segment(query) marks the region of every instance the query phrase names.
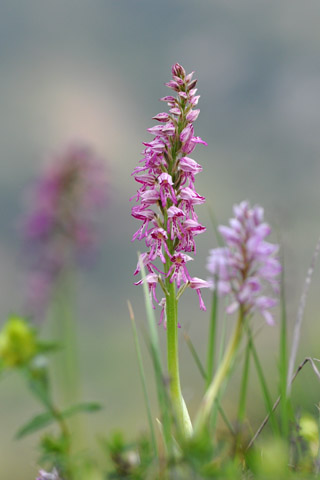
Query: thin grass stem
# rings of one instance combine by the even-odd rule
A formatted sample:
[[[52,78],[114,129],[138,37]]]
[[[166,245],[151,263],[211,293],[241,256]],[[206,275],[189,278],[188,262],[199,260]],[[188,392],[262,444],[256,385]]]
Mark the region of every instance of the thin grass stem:
[[[237,422],[239,425],[243,422],[245,415],[246,409],[246,405],[248,386],[249,375],[250,359],[250,345],[248,340],[245,351],[245,355],[242,375],[240,391],[237,418]]]
[[[213,293],[212,304],[210,319],[210,325],[208,341],[207,356],[207,364],[206,385],[206,389],[208,389],[211,382],[213,376],[215,355],[215,350],[217,331],[217,321],[218,301],[218,297],[216,288]]]
[[[315,463],[315,474],[318,475],[319,475],[320,469],[320,406],[318,403],[317,407],[318,411],[318,446],[317,457]]]
[[[307,296],[315,267],[320,250],[320,236],[319,238],[314,251],[310,266],[308,270],[300,300],[293,336],[292,346],[289,361],[288,373],[287,382],[287,396],[289,396],[291,391],[291,384],[290,380],[293,374],[301,333],[301,329],[305,308]]]
[[[195,422],[195,433],[198,434],[202,432],[208,425],[213,404],[217,397],[220,389],[229,372],[235,355],[242,336],[243,324],[244,319],[242,309],[240,309],[235,328],[230,339],[222,361],[213,379],[202,400]]]
[[[207,378],[207,374],[204,367],[194,346],[188,334],[184,332],[184,338],[189,349],[197,367],[203,379],[206,380]]]
[[[150,336],[150,349],[155,375],[156,384],[159,407],[161,415],[163,437],[168,456],[172,455],[173,444],[172,441],[171,428],[170,409],[168,403],[164,377],[162,366],[160,349],[155,317],[151,302],[150,296],[148,290],[147,282],[145,280],[146,276],[144,267],[140,257],[138,254],[141,272],[143,280],[143,286],[146,310]]]
[[[60,389],[60,393],[64,403],[70,405],[78,400],[79,394],[79,372],[78,363],[77,340],[77,332],[73,308],[73,278],[70,271],[63,272],[57,285],[53,308],[53,317],[54,327],[58,341],[62,346],[61,352],[58,355],[57,361],[58,379]]]
[[[320,373],[316,366],[314,362],[320,360],[316,359],[313,359],[309,357],[306,357],[301,363],[298,367],[293,376],[290,383],[292,385],[297,376],[302,369],[308,362],[311,364],[312,368],[318,379],[320,382]],[[245,450],[249,450],[264,428],[268,422],[271,416],[271,413],[268,413],[259,427],[251,440]],[[279,395],[272,407],[272,412],[274,412],[278,406],[280,402],[281,398],[281,396]]]
[[[271,398],[263,372],[263,370],[252,338],[252,334],[249,326],[247,326],[247,331],[249,342],[250,349],[253,356],[254,362],[259,380],[263,396],[264,401],[266,406],[267,412],[270,413],[270,418],[272,429],[274,433],[279,434],[279,427],[273,414],[272,407],[273,406]]]
[[[206,372],[197,353],[193,344],[189,336],[185,333],[184,332],[184,337],[196,364],[197,365],[203,379],[206,380]],[[219,403],[218,398],[215,404],[215,405],[226,425],[229,429],[232,434],[236,434],[233,427],[226,413],[223,408]]]
[[[288,438],[289,432],[289,408],[290,410],[289,400],[287,396],[287,381],[288,369],[287,346],[287,324],[286,301],[285,294],[284,271],[284,262],[282,257],[282,261],[281,286],[280,300],[281,312],[280,339],[279,364],[279,375],[280,381],[279,390],[280,396],[282,400],[280,406],[281,433],[284,438]]]
[[[150,401],[147,389],[146,379],[144,367],[142,357],[139,339],[135,321],[134,313],[131,304],[128,300],[128,305],[129,313],[131,321],[135,344],[136,352],[138,361],[140,378],[141,380],[144,398],[147,414],[151,437],[151,440],[155,456],[158,455],[156,439],[152,417],[151,410]]]
[[[224,317],[222,324],[222,330],[220,338],[220,346],[218,354],[217,369],[221,363],[223,356],[223,355],[225,348],[226,339],[227,327],[227,323],[225,318]],[[223,391],[222,393],[221,390],[218,395],[217,400],[214,404],[212,410],[211,418],[211,422],[210,427],[211,425],[212,432],[214,432],[216,427],[220,402],[220,397],[221,399]],[[224,388],[220,389],[224,391]]]

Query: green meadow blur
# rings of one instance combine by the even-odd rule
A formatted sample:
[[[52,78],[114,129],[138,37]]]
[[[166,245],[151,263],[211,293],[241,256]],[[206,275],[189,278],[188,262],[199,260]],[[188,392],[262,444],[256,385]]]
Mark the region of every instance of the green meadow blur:
[[[94,267],[76,274],[76,309],[83,400],[100,401],[104,407],[101,412],[85,418],[87,447],[94,452],[102,466],[107,463],[96,439],[120,428],[129,438],[148,429],[127,304],[130,299],[138,325],[144,325],[145,317],[142,289],[133,285],[137,254],[145,246],[130,241],[139,224],[130,216],[130,199],[137,189],[131,173],[141,158],[142,142],[152,137],[145,130],[154,124],[151,118],[165,108],[157,99],[169,93],[164,83],[170,79],[170,66],[177,61],[188,71],[196,70],[201,113],[195,125],[196,133],[208,142],[208,147],[199,146],[192,155],[204,168],[197,178],[197,191],[207,198],[207,205],[198,208],[200,222],[208,227],[197,243],[197,255],[191,269],[192,275],[206,278],[205,264],[208,250],[216,245],[208,207],[222,224],[232,215],[232,204],[245,199],[264,206],[266,219],[274,228],[273,240],[281,243],[285,264],[287,306],[290,340],[304,280],[320,230],[320,67],[319,2],[292,0],[215,0],[164,0],[160,2],[153,0],[30,0],[26,2],[3,0],[0,6],[0,146],[1,164],[0,187],[0,326],[9,313],[22,313],[26,276],[19,232],[19,224],[25,210],[26,192],[52,154],[68,143],[79,139],[92,145],[105,160],[108,180],[108,203],[101,217],[101,247]],[[30,416],[41,412],[19,377],[15,374],[1,379],[0,387],[0,480],[34,480],[37,472],[37,434],[16,442],[14,433]],[[209,314],[199,311],[196,293],[188,292],[180,302],[182,384],[186,401],[194,411],[201,397],[202,382],[183,338],[183,330],[191,336],[201,358],[205,355]],[[306,356],[320,357],[319,326],[319,265],[309,291],[298,362]],[[258,317],[257,326],[262,326],[257,342],[272,393],[276,396],[279,327],[267,327]],[[307,365],[294,385],[294,404],[304,410],[316,414],[315,404],[319,402],[320,386]],[[265,413],[255,374],[251,372],[249,413],[253,428],[259,425]],[[237,375],[225,394],[225,406],[232,416],[239,381]],[[144,356],[151,396],[155,400],[150,358],[145,347]],[[43,338],[50,338],[50,323],[42,326]],[[165,331],[159,326],[160,341],[165,345]],[[204,292],[205,303],[210,307],[210,292]]]

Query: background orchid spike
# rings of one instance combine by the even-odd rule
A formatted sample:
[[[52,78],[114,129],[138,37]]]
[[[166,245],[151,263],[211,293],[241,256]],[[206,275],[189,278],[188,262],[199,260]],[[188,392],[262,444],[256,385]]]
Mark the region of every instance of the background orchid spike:
[[[263,221],[264,213],[263,209],[259,206],[252,207],[245,201],[233,207],[235,217],[229,221],[229,226],[220,226],[219,231],[226,243],[226,247],[212,249],[208,258],[207,268],[213,276],[213,287],[221,296],[229,294],[232,300],[231,304],[227,308],[227,313],[233,313],[241,306],[245,315],[257,311],[263,315],[268,324],[272,325],[274,321],[269,309],[275,306],[278,301],[271,295],[279,291],[279,281],[278,276],[281,271],[281,266],[279,261],[276,257],[279,247],[264,240],[271,232],[270,226]],[[265,296],[264,291],[270,292]]]
[[[37,316],[41,315],[45,309],[50,299],[53,287],[61,272],[88,258],[94,252],[98,238],[97,225],[97,211],[105,205],[106,199],[106,178],[104,161],[87,144],[77,143],[69,146],[53,157],[49,164],[31,192],[29,210],[23,222],[23,231],[30,271],[28,283],[27,302],[28,313]]]
[[[186,262],[193,259],[185,253],[196,252],[195,237],[207,229],[199,222],[193,206],[205,203],[205,199],[195,191],[195,175],[202,171],[202,167],[193,159],[189,157],[198,143],[208,145],[199,137],[194,135],[193,123],[201,111],[193,108],[198,104],[200,96],[195,93],[197,80],[192,79],[194,71],[187,75],[183,67],[177,63],[172,66],[172,80],[165,84],[176,93],[176,97],[170,95],[160,99],[168,104],[170,113],[162,112],[152,118],[160,123],[147,130],[155,137],[151,142],[144,142],[143,160],[144,165],[136,168],[133,173],[135,180],[141,185],[134,198],[140,203],[132,208],[132,216],[143,222],[131,240],[144,240],[148,251],[142,254],[142,261],[148,272],[147,280],[152,298],[157,301],[155,291],[158,284],[163,288],[166,281],[175,282],[179,289],[182,283],[196,290],[199,297],[201,309],[205,309],[201,296],[200,289],[208,286],[207,282],[195,284],[187,269]],[[166,268],[156,266],[155,261],[160,261]],[[134,274],[140,273],[139,264]],[[163,300],[159,304],[163,308]]]

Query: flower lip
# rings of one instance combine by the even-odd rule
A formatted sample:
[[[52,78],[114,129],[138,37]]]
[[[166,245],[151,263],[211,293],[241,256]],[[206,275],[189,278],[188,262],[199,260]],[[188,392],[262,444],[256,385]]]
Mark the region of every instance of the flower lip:
[[[186,188],[181,189],[180,194],[180,198],[188,201],[195,204],[201,204],[205,202],[205,197],[200,196],[200,195],[189,187],[184,187]]]
[[[173,205],[174,206],[169,207],[167,211],[168,217],[168,218],[179,217],[185,217],[185,212],[180,208]]]
[[[193,122],[197,119],[200,113],[200,110],[199,109],[195,110],[190,110],[190,113],[189,111],[186,117],[188,121]]]
[[[200,165],[194,160],[190,158],[185,156],[180,159],[179,165],[182,171],[183,170],[185,172],[190,172],[194,174],[196,174],[202,171],[202,166]]]
[[[157,120],[161,122],[166,122],[170,119],[169,114],[165,112],[160,112],[162,113],[158,113],[156,116],[152,117],[155,120]]]
[[[190,279],[189,284],[192,289],[207,288],[211,288],[212,286],[212,281],[210,280],[206,281],[197,277],[194,277]]]

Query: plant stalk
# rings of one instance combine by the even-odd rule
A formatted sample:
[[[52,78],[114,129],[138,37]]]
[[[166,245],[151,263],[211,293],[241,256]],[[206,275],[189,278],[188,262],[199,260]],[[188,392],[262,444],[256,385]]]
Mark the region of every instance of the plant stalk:
[[[214,362],[215,350],[217,326],[217,316],[218,296],[216,290],[214,290],[213,295],[211,315],[210,321],[210,325],[208,345],[207,356],[207,372],[206,389],[209,388],[210,383],[212,379],[214,368]]]
[[[168,371],[170,378],[170,387],[169,385],[171,399],[177,419],[178,425],[182,433],[186,437],[190,437],[192,433],[192,424],[181,392],[179,366],[178,347],[178,333],[177,304],[175,288],[175,282],[170,283],[167,279],[166,283],[168,294],[166,297],[167,332],[167,353]]]
[[[213,404],[217,397],[219,391],[224,380],[228,374],[230,369],[236,352],[241,339],[243,327],[243,322],[244,316],[242,310],[240,309],[236,325],[228,345],[223,359],[213,379],[202,400],[195,422],[195,435],[200,434],[208,424]]]

